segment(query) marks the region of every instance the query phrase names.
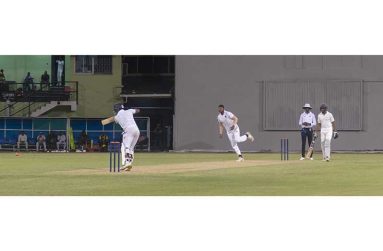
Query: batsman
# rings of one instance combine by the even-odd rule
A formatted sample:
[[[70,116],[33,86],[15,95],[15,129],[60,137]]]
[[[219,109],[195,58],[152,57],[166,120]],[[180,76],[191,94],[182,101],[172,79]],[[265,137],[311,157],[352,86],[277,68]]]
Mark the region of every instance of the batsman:
[[[134,119],[133,115],[141,111],[138,109],[127,109],[126,111],[124,105],[119,103],[114,105],[115,116],[103,120],[100,122],[104,125],[114,122],[119,124],[123,130],[122,137],[123,138],[121,146],[122,166],[121,170],[131,171],[134,158],[134,149],[140,135],[139,129]]]
[[[340,136],[336,130],[335,121],[333,116],[332,113],[328,112],[328,108],[326,104],[321,104],[320,108],[320,112],[318,115],[318,125],[316,129],[318,132],[320,129],[321,141],[321,145],[323,157],[323,161],[327,161],[328,162],[330,161],[331,149],[331,138],[336,139]]]

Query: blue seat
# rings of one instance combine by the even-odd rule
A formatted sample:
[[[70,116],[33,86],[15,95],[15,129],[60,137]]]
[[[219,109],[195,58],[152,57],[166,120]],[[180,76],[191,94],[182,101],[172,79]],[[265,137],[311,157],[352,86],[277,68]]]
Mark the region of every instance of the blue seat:
[[[8,138],[7,140],[7,144],[15,145],[17,142],[17,140],[12,138],[13,139]]]

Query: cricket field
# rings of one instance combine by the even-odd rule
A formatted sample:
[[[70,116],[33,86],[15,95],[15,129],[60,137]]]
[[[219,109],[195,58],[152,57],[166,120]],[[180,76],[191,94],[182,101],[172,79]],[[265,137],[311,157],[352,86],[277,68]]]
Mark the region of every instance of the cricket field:
[[[280,161],[280,155],[271,153],[259,153],[245,154],[246,162],[237,163],[234,153],[136,153],[134,166],[131,172],[109,173],[109,153],[23,153],[19,156],[9,152],[0,154],[0,195],[11,195],[62,196],[91,195],[108,196],[119,195],[206,196],[212,196],[293,195],[383,195],[383,154],[375,153],[335,153],[332,157],[332,161],[327,163],[317,159],[312,161],[308,160],[298,161],[299,154],[290,154],[290,161]]]

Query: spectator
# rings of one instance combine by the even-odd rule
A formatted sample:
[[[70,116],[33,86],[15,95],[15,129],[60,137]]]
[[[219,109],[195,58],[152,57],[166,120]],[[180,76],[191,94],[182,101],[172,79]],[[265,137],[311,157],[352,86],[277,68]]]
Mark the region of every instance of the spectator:
[[[41,145],[43,146],[45,152],[47,150],[46,147],[46,139],[45,135],[41,132],[40,133],[37,137],[36,144],[36,152],[38,152]]]
[[[56,146],[57,141],[57,137],[55,133],[54,132],[50,132],[48,135],[47,140],[47,147],[49,152],[53,151]]]
[[[80,136],[79,142],[80,150],[83,151],[84,151],[84,147],[86,150],[87,145],[88,137],[85,131],[86,130],[83,130]]]
[[[107,152],[108,150],[108,146],[109,140],[107,135],[105,134],[103,134],[99,136],[99,143],[100,151],[103,152]]]
[[[152,131],[153,135],[153,145],[156,150],[160,150],[163,151],[164,146],[163,142],[164,128],[160,125],[162,124],[158,123],[157,124],[154,130]]]
[[[66,138],[65,133],[60,133],[62,134],[58,134],[57,139],[57,150],[60,151],[60,146],[62,146],[62,150],[65,151],[67,147],[66,140]]]
[[[41,74],[41,84],[42,84],[41,88],[42,90],[42,86],[45,85],[45,87],[48,87],[49,86],[50,78],[49,74],[48,74],[46,70],[42,76]],[[49,88],[45,88],[47,89]]]
[[[17,144],[17,149],[20,150],[20,144],[24,144],[27,151],[28,149],[28,145],[27,136],[24,131],[21,131],[19,134]]]
[[[149,141],[147,136],[145,135],[140,135],[140,137],[138,139],[136,147],[139,148],[143,148],[141,147],[147,146]]]
[[[57,68],[57,81],[59,85],[64,86],[65,83],[62,82],[62,78],[64,69],[64,63],[65,63],[63,59],[58,59],[60,60],[56,60]]]
[[[6,103],[5,101],[6,105],[5,116],[9,117],[11,115],[12,111],[12,107],[13,105],[8,96],[6,99]]]
[[[0,69],[0,91],[4,91],[3,90],[7,91],[7,88],[5,82],[6,81],[3,69]]]
[[[2,69],[0,69],[0,82],[2,83],[6,81],[5,75],[4,74],[4,70]]]
[[[30,72],[28,72],[27,75],[24,80],[23,90],[25,91],[29,91],[30,89],[30,84],[32,84],[32,89],[34,89],[34,86],[33,77],[32,77]]]

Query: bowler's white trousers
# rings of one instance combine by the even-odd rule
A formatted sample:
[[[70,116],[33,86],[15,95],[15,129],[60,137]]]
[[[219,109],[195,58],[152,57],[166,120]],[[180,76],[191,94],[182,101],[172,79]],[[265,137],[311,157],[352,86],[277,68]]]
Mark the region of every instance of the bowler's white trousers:
[[[233,130],[227,131],[227,135],[230,141],[232,147],[236,153],[237,155],[241,155],[241,152],[239,148],[237,143],[243,142],[247,140],[247,136],[245,135],[240,136],[240,130],[238,126],[235,126],[237,127]]]

